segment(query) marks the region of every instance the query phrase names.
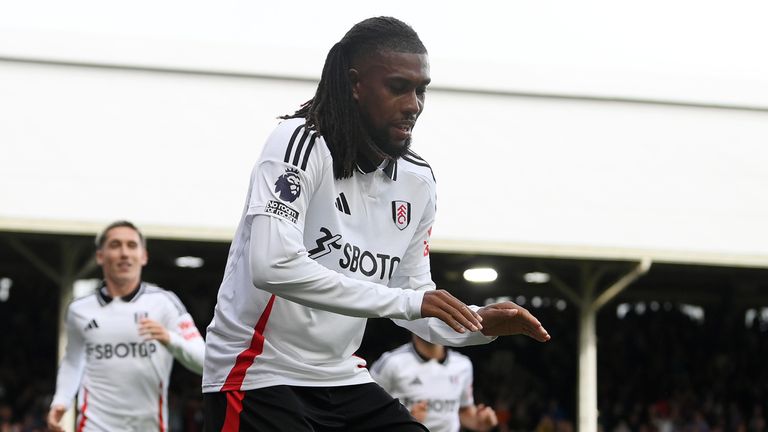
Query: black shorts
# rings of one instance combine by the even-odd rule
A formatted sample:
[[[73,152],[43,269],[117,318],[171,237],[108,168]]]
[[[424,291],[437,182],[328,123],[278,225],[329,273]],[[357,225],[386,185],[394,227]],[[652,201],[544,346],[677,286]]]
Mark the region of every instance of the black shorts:
[[[421,432],[429,430],[416,421],[405,407],[375,383],[334,387],[311,387],[277,386],[245,391],[204,393],[204,432],[332,432],[361,432],[365,431],[396,432]]]

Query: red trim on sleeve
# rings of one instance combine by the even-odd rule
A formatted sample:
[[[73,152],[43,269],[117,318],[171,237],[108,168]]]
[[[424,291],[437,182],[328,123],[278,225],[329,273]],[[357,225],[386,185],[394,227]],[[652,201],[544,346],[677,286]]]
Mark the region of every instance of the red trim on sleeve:
[[[226,379],[220,391],[224,392],[233,391],[239,391],[245,377],[247,370],[253,363],[255,358],[263,352],[264,340],[264,333],[275,299],[274,293],[270,298],[266,307],[259,319],[255,327],[253,336],[249,347],[238,355],[236,359],[235,364]]]

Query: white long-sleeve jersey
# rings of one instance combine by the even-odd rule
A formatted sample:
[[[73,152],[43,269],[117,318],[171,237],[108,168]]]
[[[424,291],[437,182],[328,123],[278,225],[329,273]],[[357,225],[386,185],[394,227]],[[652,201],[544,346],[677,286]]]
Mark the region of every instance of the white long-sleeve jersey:
[[[68,338],[65,356],[58,371],[56,389],[52,405],[68,406],[77,393],[77,431],[167,431],[167,389],[174,358],[193,371],[201,374],[204,357],[204,342],[192,318],[176,295],[171,292],[146,283],[142,283],[131,295],[120,298],[110,298],[103,287],[86,296],[76,299],[69,305],[66,322]],[[155,340],[147,341],[139,334],[139,322],[144,317],[160,322],[169,331],[170,341],[167,347]]]
[[[252,173],[244,211],[232,243],[213,318],[207,329],[203,392],[247,390],[277,385],[316,386],[337,386],[372,382],[363,359],[353,355],[361,343],[367,317],[389,317],[429,341],[446,345],[479,344],[493,340],[478,332],[459,334],[437,319],[419,319],[423,292],[435,288],[430,276],[429,241],[435,214],[435,183],[430,166],[413,152],[380,168],[359,169],[351,179],[334,179],[332,158],[323,138],[306,127],[302,118],[282,121],[268,139]]]
[[[422,357],[416,350],[411,342],[394,350],[384,353],[371,367],[371,375],[388,393],[397,398],[410,410],[416,402],[423,401],[427,403],[426,417],[423,423],[431,432],[457,432],[460,428],[459,409],[474,405],[473,388],[473,367],[470,359],[464,355],[455,351],[447,350],[446,356],[442,361]]]

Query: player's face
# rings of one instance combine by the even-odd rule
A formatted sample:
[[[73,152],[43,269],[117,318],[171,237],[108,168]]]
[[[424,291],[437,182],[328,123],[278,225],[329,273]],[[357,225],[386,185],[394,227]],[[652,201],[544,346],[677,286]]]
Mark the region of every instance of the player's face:
[[[130,227],[115,227],[106,232],[104,244],[96,253],[97,262],[102,267],[105,278],[120,284],[134,283],[138,284],[141,274],[142,267],[146,265],[148,257],[138,233]]]
[[[365,125],[372,139],[386,153],[394,157],[403,156],[411,142],[411,134],[417,119],[424,107],[426,88],[431,81],[427,54],[402,53],[391,51],[381,51],[362,57],[349,72],[353,90],[353,96],[357,103]]]

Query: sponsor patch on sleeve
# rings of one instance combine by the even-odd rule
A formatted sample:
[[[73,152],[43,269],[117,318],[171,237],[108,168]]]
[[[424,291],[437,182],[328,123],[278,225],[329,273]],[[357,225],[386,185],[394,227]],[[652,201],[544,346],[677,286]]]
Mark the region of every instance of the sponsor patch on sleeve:
[[[271,200],[266,203],[265,208],[265,212],[271,214],[281,217],[294,223],[296,223],[298,219],[299,215],[298,211],[281,202],[273,200]]]

